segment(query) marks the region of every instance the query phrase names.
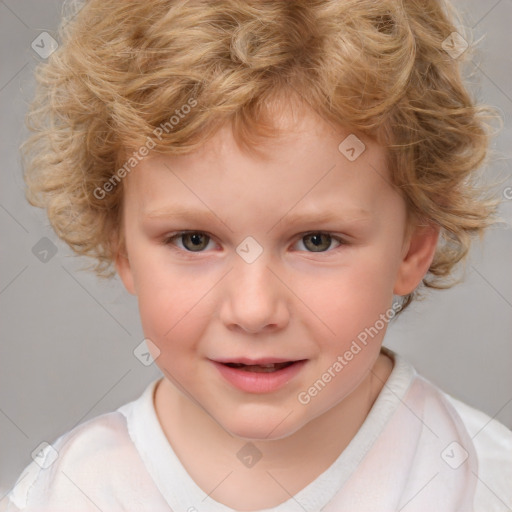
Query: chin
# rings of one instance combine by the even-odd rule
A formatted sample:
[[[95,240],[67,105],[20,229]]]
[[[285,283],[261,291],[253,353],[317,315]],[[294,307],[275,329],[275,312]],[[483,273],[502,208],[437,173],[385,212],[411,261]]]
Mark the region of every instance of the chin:
[[[251,413],[241,414],[239,411],[236,415],[232,415],[224,421],[217,420],[220,426],[231,435],[238,438],[249,441],[265,441],[283,439],[293,434],[302,428],[307,422],[306,420],[300,421],[294,413],[290,414],[283,409],[274,412],[256,411]]]

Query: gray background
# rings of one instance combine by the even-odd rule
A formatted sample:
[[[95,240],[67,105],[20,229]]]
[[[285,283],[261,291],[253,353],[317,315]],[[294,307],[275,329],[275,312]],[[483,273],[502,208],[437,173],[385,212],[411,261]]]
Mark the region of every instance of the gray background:
[[[105,281],[78,269],[84,264],[53,233],[43,212],[30,206],[25,200],[18,147],[26,135],[23,119],[33,91],[33,68],[42,59],[31,49],[31,43],[44,30],[55,36],[63,0],[0,0],[1,43],[0,48],[1,165],[0,212],[1,245],[0,304],[2,315],[0,372],[0,502],[31,458],[31,452],[43,441],[51,442],[77,424],[137,398],[148,383],[161,375],[155,365],[145,367],[132,353],[143,339],[135,298],[124,291],[119,279]],[[388,331],[386,345],[407,357],[422,374],[447,392],[512,427],[512,257],[512,236],[510,228],[504,225],[490,231],[482,243],[473,247],[467,267],[465,282],[450,290],[430,293],[425,301],[413,305]],[[512,0],[491,1],[460,0],[453,3],[465,14],[466,24],[474,28],[475,36],[486,35],[475,63],[474,91],[479,99],[499,107],[506,125],[493,146],[498,156],[489,173],[489,180],[502,179],[504,183],[497,188],[499,194],[512,185],[511,159],[512,71],[511,46]],[[57,253],[44,264],[36,255],[43,236],[55,243]],[[512,219],[512,200],[505,200],[501,208],[501,215],[509,226]]]

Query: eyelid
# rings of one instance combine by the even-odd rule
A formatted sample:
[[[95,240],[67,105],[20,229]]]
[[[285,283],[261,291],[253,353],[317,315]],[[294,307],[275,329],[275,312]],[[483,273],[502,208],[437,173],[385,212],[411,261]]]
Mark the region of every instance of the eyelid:
[[[331,238],[346,242],[348,241],[345,239],[349,237],[345,237],[347,236],[337,234],[334,232],[322,230],[312,230],[305,232],[295,235],[295,237],[299,237],[301,238],[308,235],[317,234],[324,234],[329,235],[332,237]]]
[[[200,230],[183,230],[181,231],[173,232],[163,237],[162,243],[165,245],[171,245],[170,242],[171,240],[187,234],[194,233],[204,234],[205,235],[213,241],[216,241],[216,237],[213,236],[213,235],[206,231]],[[192,251],[187,251],[190,252],[194,252]]]

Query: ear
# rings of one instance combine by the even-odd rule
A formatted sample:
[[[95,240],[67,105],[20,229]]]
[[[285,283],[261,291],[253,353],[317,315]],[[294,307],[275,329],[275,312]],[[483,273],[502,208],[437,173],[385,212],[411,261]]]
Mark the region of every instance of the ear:
[[[127,254],[125,250],[120,250],[117,254],[115,261],[115,267],[125,287],[129,293],[133,295],[137,295],[135,287],[133,274],[129,259]]]
[[[404,248],[404,255],[398,271],[393,292],[394,294],[403,296],[413,292],[420,283],[427,272],[433,260],[439,236],[439,227],[431,224],[415,226]]]

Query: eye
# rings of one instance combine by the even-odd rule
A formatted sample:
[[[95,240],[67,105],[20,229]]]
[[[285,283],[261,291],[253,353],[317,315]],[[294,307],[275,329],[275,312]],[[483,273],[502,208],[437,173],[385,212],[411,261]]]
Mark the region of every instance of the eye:
[[[167,237],[162,241],[166,245],[174,244],[173,241],[182,239],[182,245],[176,244],[180,249],[190,252],[202,252],[208,245],[211,239],[208,235],[202,232],[196,231],[190,231],[188,232],[184,231]]]
[[[299,242],[303,244],[309,252],[326,252],[330,247],[332,242],[335,241],[339,244],[337,247],[345,243],[341,238],[334,236],[333,238],[329,233],[319,232],[311,232],[303,235]]]
[[[188,252],[204,252],[208,247],[210,243],[214,244],[210,236],[203,232],[197,231],[183,231],[170,235],[163,240],[163,245],[173,245],[182,250]],[[346,243],[342,238],[323,232],[311,232],[303,235],[297,244],[302,244],[307,252],[319,253],[322,252],[329,252],[333,242],[339,244],[333,248],[335,249],[341,245],[346,245]],[[174,242],[179,240],[181,243]],[[303,250],[301,247],[299,250]]]

